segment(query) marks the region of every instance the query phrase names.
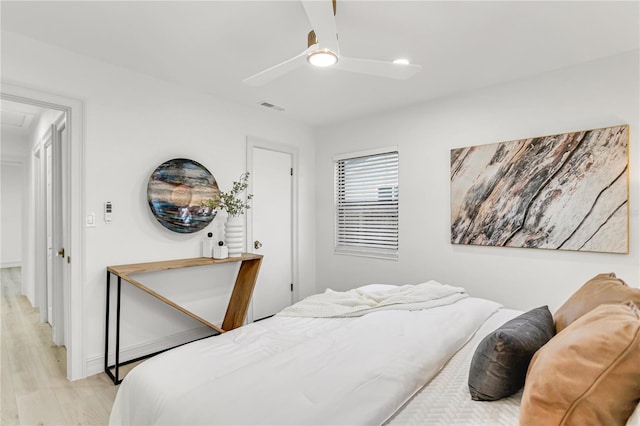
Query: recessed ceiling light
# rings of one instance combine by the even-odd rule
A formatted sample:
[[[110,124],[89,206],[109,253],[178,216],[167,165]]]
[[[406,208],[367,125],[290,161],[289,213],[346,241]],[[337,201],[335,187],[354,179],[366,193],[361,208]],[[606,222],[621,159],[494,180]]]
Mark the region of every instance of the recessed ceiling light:
[[[410,63],[408,59],[407,59],[401,58],[403,59],[397,59],[392,62],[395,64],[408,65]]]

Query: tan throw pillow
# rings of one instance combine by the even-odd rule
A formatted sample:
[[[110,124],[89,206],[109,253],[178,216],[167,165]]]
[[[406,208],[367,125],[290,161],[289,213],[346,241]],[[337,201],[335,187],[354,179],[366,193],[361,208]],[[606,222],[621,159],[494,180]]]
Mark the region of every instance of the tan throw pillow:
[[[636,305],[640,306],[640,289],[635,289],[628,287],[624,281],[616,277],[614,273],[603,273],[596,276],[586,283],[579,289],[555,312],[554,317],[556,333],[558,333],[574,321],[601,304],[614,303],[621,303],[629,300],[633,301]]]
[[[609,426],[624,425],[640,400],[640,311],[634,303],[601,305],[584,315],[554,337],[534,355],[528,370],[521,405],[520,426],[557,425],[605,425]]]

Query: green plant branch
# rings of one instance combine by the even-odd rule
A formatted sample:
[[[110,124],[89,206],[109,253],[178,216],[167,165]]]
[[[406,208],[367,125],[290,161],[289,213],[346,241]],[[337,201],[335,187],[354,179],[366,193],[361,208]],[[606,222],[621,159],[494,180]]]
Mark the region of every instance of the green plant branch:
[[[246,201],[241,197],[241,193],[247,189],[248,185],[249,172],[245,172],[240,177],[239,181],[234,181],[231,190],[227,192],[220,191],[217,195],[203,202],[202,205],[213,209],[223,210],[227,212],[229,216],[238,216],[244,213],[248,209],[250,208],[250,202],[253,198],[253,194],[247,194]]]

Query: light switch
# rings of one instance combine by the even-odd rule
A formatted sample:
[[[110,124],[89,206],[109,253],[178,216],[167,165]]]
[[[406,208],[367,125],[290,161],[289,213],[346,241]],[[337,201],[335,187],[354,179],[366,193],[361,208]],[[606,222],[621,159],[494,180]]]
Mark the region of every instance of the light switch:
[[[86,216],[86,227],[95,227],[96,225],[96,216],[94,212],[90,213]]]

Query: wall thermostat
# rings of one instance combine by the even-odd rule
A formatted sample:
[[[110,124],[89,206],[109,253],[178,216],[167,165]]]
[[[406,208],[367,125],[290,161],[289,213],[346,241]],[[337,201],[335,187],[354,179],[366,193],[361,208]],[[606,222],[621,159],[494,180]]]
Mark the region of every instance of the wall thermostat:
[[[104,216],[105,223],[111,223],[112,221],[112,202],[108,201],[106,203],[105,201]]]

